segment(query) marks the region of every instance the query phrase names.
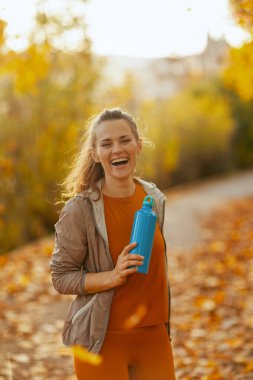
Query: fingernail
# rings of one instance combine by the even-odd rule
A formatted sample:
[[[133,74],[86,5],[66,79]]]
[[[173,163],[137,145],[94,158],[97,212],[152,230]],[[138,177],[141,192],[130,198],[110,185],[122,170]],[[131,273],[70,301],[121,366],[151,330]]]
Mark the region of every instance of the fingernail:
[[[144,256],[141,256],[142,259],[144,259]]]

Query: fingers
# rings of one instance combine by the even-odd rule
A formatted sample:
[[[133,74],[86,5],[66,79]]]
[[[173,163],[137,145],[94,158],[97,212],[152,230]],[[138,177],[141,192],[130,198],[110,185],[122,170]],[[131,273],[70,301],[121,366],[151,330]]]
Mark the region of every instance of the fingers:
[[[126,246],[125,246],[122,252],[119,256],[118,261],[121,267],[122,265],[124,269],[129,268],[127,267],[137,265],[141,265],[143,264],[144,256],[143,256],[139,254],[132,254],[128,252],[138,244],[136,243],[132,243]]]
[[[124,268],[128,269],[130,267],[135,266],[139,266],[143,265],[143,261],[136,261],[132,260],[130,261],[126,261],[124,264]]]
[[[135,266],[136,267],[129,268],[124,271],[125,275],[127,276],[136,272],[137,272],[138,268]]]
[[[143,260],[138,260],[134,259],[136,260],[125,260],[121,262],[120,263],[119,261],[118,268],[120,272],[124,272],[126,269],[130,269],[128,268],[134,266],[139,266],[143,265]]]
[[[131,259],[136,260],[144,260],[144,256],[137,254],[128,254],[128,259],[133,260]]]
[[[119,272],[120,273],[126,275],[127,273],[125,272],[129,269],[136,268],[137,270],[137,266],[139,266],[143,265],[143,259],[139,259],[135,256],[137,256],[141,258],[143,257],[139,255],[132,255],[131,254],[132,258],[130,258],[127,256],[122,257],[121,259],[119,258],[117,263],[116,266],[116,267]]]
[[[134,248],[137,244],[138,243],[133,242],[135,243],[131,243],[124,247],[123,252],[122,250],[122,255],[124,256],[128,254],[130,250]]]
[[[115,268],[115,272],[118,279],[118,283],[121,284],[125,282],[128,275],[132,274],[138,271],[138,267],[142,265],[143,265],[144,256],[143,256],[139,254],[129,253],[137,244],[137,243],[133,242],[135,243],[131,243],[124,247],[123,251],[121,253],[118,257],[118,259]]]

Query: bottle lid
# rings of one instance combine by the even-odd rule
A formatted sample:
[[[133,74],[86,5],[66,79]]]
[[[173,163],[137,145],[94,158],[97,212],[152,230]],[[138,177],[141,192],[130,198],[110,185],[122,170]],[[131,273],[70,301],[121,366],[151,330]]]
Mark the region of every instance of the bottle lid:
[[[152,208],[154,203],[154,199],[150,196],[146,196],[143,201],[143,206]]]

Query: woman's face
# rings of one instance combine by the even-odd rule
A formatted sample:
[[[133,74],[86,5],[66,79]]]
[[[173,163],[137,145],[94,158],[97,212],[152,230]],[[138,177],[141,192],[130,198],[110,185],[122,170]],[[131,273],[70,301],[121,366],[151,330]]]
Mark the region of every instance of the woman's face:
[[[96,135],[95,148],[93,152],[93,157],[96,162],[100,162],[104,170],[106,179],[126,179],[133,176],[134,171],[136,164],[136,160],[137,156],[141,150],[141,142],[137,141],[128,122],[124,119],[120,119],[116,120],[110,120],[102,122],[96,127],[95,133]]]

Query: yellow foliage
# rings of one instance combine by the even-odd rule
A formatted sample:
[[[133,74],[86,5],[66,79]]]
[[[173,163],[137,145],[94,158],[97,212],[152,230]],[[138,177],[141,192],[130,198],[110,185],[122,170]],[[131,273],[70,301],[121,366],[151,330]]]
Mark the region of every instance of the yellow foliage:
[[[12,161],[8,158],[3,156],[0,156],[0,171],[6,175],[8,175],[12,174],[14,169],[14,165]]]
[[[241,48],[235,48],[231,49],[228,67],[224,70],[224,80],[225,86],[229,87],[234,89],[243,100],[248,101],[253,99],[253,73],[252,69],[253,65],[253,41],[243,45]]]
[[[234,130],[234,123],[230,111],[230,107],[226,99],[209,85],[211,87],[206,86],[195,92],[188,89],[178,94],[170,99],[158,102],[150,101],[144,102],[141,106],[141,113],[143,116],[143,122],[149,129],[149,138],[155,143],[155,149],[149,153],[144,152],[143,171],[148,174],[152,173],[153,177],[152,180],[163,186],[169,186],[169,174],[176,171],[181,167],[184,174],[197,172],[205,159],[210,163],[220,155],[221,159],[225,157],[230,148],[231,137]]]
[[[181,149],[194,149],[197,151],[221,151],[228,146],[234,125],[229,113],[229,107],[225,99],[221,97],[206,93],[202,94],[199,96],[194,96],[186,92],[185,94],[181,94],[174,98],[170,103],[171,125],[177,132],[181,142]]]
[[[241,26],[251,33],[253,32],[253,4],[252,0],[230,0],[230,2],[234,16],[240,26]]]
[[[47,77],[49,70],[49,47],[46,43],[42,45],[33,45],[29,46],[27,50],[20,54],[13,52],[9,52],[6,58],[6,63],[4,67],[2,67],[2,72],[5,73],[10,74],[14,81],[14,85],[16,90],[21,93],[28,93],[26,92],[36,93],[38,90],[38,85],[41,81]]]
[[[147,152],[145,157],[150,158],[145,162],[144,160],[143,168],[148,175],[152,171],[148,168],[153,168],[152,175],[158,171],[162,170],[165,172],[169,172],[177,167],[180,150],[180,140],[175,129],[168,123],[169,118],[170,120],[168,102],[162,102],[158,105],[152,101],[147,101],[142,103],[141,112],[143,118],[142,123],[148,128],[148,136],[155,145],[155,149]],[[157,166],[160,166],[158,170]]]
[[[0,19],[0,47],[4,44],[5,40],[5,28],[7,24],[4,20]]]
[[[1,49],[1,43],[4,43],[4,33],[5,23],[0,20],[0,74],[1,78],[0,143],[0,172],[5,176],[0,182],[0,198],[8,213],[0,210],[0,254],[26,242],[37,238],[51,232],[53,225],[57,218],[57,213],[54,209],[54,204],[59,198],[59,183],[65,175],[68,157],[80,141],[82,123],[91,115],[94,105],[93,93],[98,81],[100,67],[91,55],[89,41],[85,35],[78,51],[71,51],[56,49],[56,41],[67,31],[80,29],[84,35],[85,27],[85,18],[81,11],[77,17],[70,7],[68,13],[69,26],[62,22],[62,18],[57,11],[55,15],[45,15],[44,20],[38,18],[36,27],[32,32],[29,38],[29,46],[22,52],[9,51],[7,47]],[[44,253],[49,254],[50,248]]]
[[[235,48],[231,49],[229,61],[228,66],[224,73],[224,82],[227,87],[235,90],[241,98],[241,99],[245,101],[249,101],[253,99],[253,74],[252,70],[253,60],[253,42],[251,38],[251,42],[246,43],[240,48]],[[230,0],[230,4],[235,18],[240,26],[244,27],[253,37],[253,2],[250,0]]]
[[[178,160],[179,162],[180,148],[180,142],[178,138],[174,138],[174,139],[169,141],[164,156],[164,168],[167,170],[174,170],[177,166]]]

